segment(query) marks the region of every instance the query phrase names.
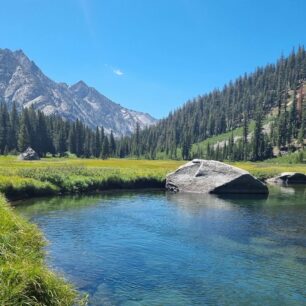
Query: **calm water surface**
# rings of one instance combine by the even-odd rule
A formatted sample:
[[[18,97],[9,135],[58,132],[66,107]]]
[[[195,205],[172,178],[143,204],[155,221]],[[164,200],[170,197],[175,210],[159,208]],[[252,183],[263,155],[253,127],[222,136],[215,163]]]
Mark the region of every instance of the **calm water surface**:
[[[63,197],[26,201],[18,210],[40,226],[50,243],[48,247],[48,264],[72,281],[81,290],[89,293],[91,305],[306,305],[306,191],[302,189],[283,188],[273,189],[267,199],[221,198],[205,195],[171,194],[160,192],[123,192],[109,193],[97,196]]]

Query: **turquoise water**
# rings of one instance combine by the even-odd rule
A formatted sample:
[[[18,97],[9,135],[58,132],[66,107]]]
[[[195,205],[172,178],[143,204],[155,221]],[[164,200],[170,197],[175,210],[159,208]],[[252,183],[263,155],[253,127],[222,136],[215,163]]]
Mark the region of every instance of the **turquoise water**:
[[[63,197],[26,201],[18,210],[40,226],[50,243],[47,249],[49,265],[76,284],[79,289],[90,294],[90,305],[306,305],[306,191],[302,189],[283,188],[272,190],[268,198],[220,198],[208,195],[168,194],[164,192],[123,192],[109,193],[97,196]]]

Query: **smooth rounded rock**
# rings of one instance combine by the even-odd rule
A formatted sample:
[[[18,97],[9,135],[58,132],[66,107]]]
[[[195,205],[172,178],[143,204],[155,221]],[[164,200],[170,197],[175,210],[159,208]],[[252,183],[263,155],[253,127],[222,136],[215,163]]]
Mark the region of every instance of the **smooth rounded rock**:
[[[306,175],[302,173],[294,172],[285,172],[280,175],[273,178],[268,179],[267,182],[271,184],[286,185],[302,184],[306,184]]]
[[[220,162],[212,160],[206,160],[196,159],[183,165],[174,172],[167,175],[166,182],[166,188],[171,191],[178,192],[206,193],[227,194],[268,194],[268,189],[266,185],[257,179],[248,172],[239,168]]]

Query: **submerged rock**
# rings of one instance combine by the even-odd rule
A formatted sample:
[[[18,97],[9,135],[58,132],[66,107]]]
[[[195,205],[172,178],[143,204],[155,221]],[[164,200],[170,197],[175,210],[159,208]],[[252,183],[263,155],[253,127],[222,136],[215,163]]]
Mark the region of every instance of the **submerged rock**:
[[[285,172],[287,173],[282,173],[282,174],[273,178],[268,179],[267,182],[271,184],[287,185],[302,184],[306,184],[306,175],[302,173],[292,172]]]
[[[221,162],[210,160],[204,160],[196,159],[178,168],[175,172],[169,174],[166,179],[166,188],[171,191],[178,192],[206,193],[227,194],[225,193],[238,194],[268,194],[268,189],[266,185],[257,179],[248,172],[239,168]]]
[[[21,153],[18,158],[20,160],[40,160],[40,158],[38,154],[30,147],[28,147],[25,152]]]

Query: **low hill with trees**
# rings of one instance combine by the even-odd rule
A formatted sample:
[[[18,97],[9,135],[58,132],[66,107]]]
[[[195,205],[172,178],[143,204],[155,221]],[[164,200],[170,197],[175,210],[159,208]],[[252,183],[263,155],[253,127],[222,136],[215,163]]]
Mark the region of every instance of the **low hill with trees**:
[[[135,133],[132,137],[124,138],[117,144],[121,149],[122,156],[134,155],[149,158],[157,158],[188,159],[192,157],[199,157],[219,159],[246,160],[260,160],[271,158],[275,153],[275,148],[279,152],[285,152],[303,149],[305,140],[306,108],[305,94],[306,88],[306,52],[304,47],[299,47],[297,51],[293,50],[287,58],[283,56],[274,64],[270,64],[264,67],[257,68],[255,72],[240,77],[226,85],[222,89],[218,89],[187,102],[184,106],[173,112],[166,118],[160,121],[157,125]],[[222,147],[212,147],[208,145],[201,151],[191,150],[193,144],[199,143],[229,132],[227,144]],[[241,136],[238,141],[234,141],[236,130],[241,129]],[[250,123],[253,122],[252,128],[250,131]],[[268,121],[270,126],[264,126]]]

